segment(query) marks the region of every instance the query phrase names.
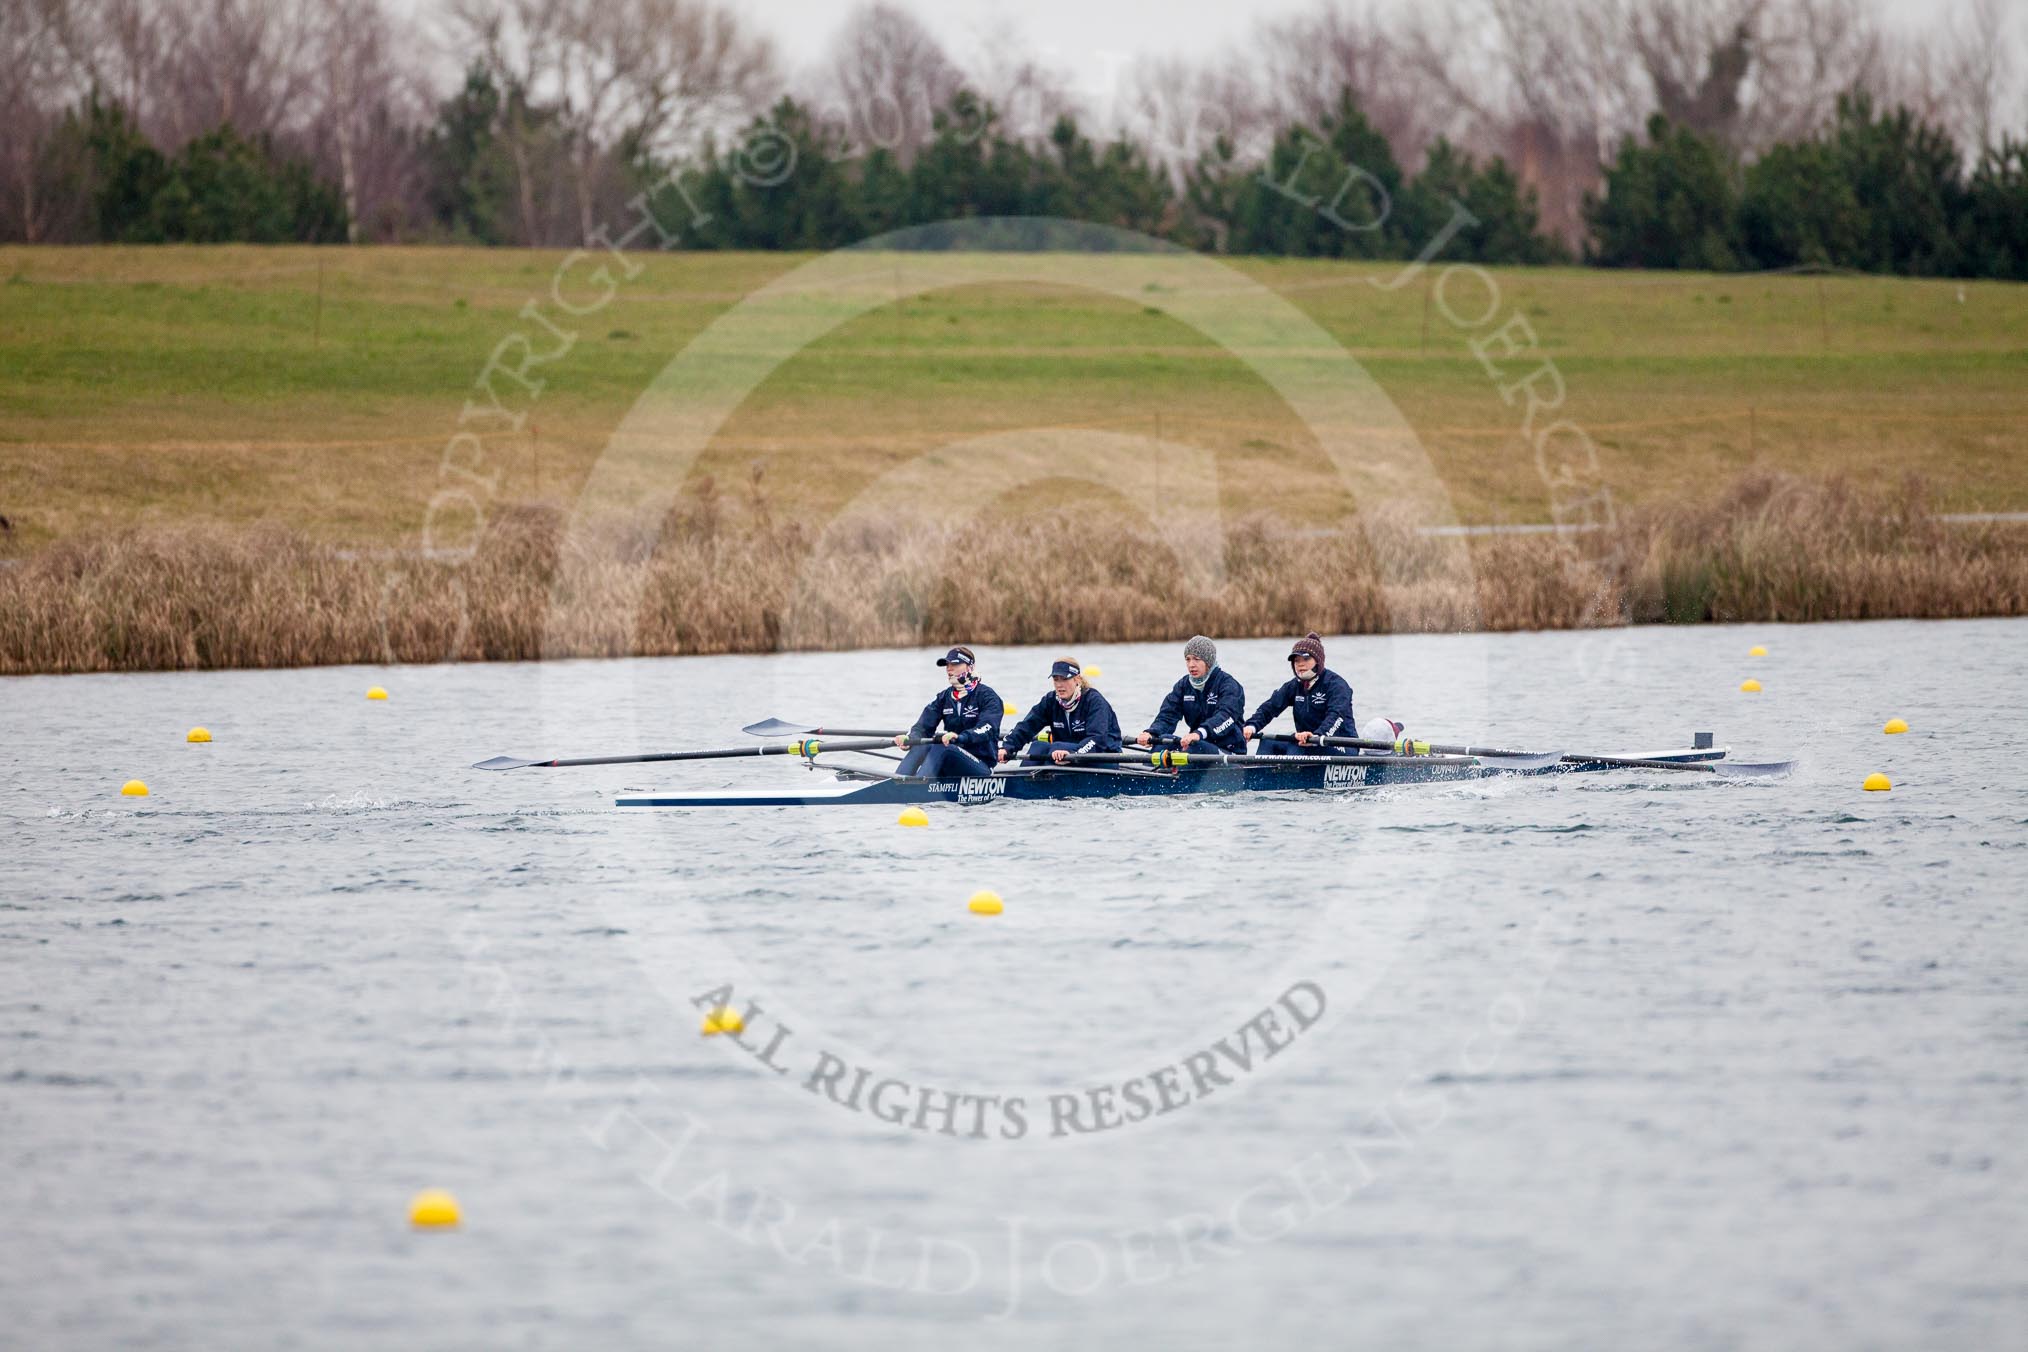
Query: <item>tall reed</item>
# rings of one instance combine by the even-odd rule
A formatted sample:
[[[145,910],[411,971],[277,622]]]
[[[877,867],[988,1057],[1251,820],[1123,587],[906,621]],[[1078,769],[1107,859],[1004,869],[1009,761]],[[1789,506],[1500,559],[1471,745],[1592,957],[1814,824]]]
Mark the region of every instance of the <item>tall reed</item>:
[[[66,539],[0,573],[0,671],[4,674],[829,649],[964,641],[993,644],[1160,640],[1202,631],[1235,638],[1299,633],[1543,629],[1663,622],[1949,617],[2028,614],[2028,529],[1936,521],[1919,482],[1872,493],[1844,484],[1751,473],[1705,501],[1639,511],[1596,533],[1461,540],[1425,537],[1383,518],[1337,533],[1293,532],[1256,517],[1217,533],[1124,525],[1117,513],[973,523],[959,531],[901,520],[820,531],[763,511],[730,512],[707,490],[655,522],[612,522],[574,536],[556,511],[521,507],[495,517],[469,558],[347,553],[276,526],[146,525]]]

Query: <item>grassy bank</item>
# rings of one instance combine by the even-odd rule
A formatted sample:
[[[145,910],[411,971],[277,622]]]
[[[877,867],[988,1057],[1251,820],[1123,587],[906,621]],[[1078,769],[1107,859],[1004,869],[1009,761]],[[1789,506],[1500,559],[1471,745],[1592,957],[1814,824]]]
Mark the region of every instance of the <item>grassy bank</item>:
[[[169,248],[0,251],[0,512],[15,523],[0,548],[17,557],[85,529],[147,521],[277,522],[317,539],[373,547],[413,541],[442,479],[439,462],[476,375],[528,302],[546,297],[559,255],[511,250]],[[1614,499],[1634,507],[1700,495],[1754,467],[1878,486],[1921,473],[1942,510],[2028,510],[2028,287],[1876,278],[1744,277],[1497,269],[1502,316],[1525,316],[1568,386],[1567,414],[1593,432]],[[824,515],[886,471],[957,440],[1049,425],[1104,425],[1202,448],[1215,458],[1222,511],[1330,524],[1355,506],[1305,430],[1245,365],[1175,319],[1089,292],[1006,285],[945,291],[877,309],[781,366],[722,430],[694,472],[738,483],[759,463],[784,510]],[[1395,268],[1243,259],[1232,266],[1285,296],[1360,361],[1419,434],[1463,522],[1546,521],[1547,493],[1520,430],[1522,408],[1504,400],[1457,328],[1419,284],[1388,293],[1366,284]],[[624,413],[680,347],[745,295],[805,261],[796,255],[651,256],[563,359],[544,368],[528,431],[486,445],[495,502],[571,503]],[[1480,295],[1460,283],[1454,308],[1475,309]]]
[[[2019,613],[2019,539],[2007,531],[1938,530],[1917,511],[2028,511],[2028,288],[1901,279],[1497,270],[1498,319],[1526,318],[1569,392],[1563,412],[1592,435],[1619,524],[1582,539],[1502,538],[1461,546],[1363,536],[1352,491],[1310,433],[1247,365],[1158,308],[1058,286],[967,286],[881,306],[785,361],[748,397],[678,484],[651,483],[594,516],[580,542],[589,593],[565,608],[588,621],[575,636],[544,625],[560,529],[625,415],[675,354],[744,297],[807,260],[789,255],[654,255],[553,364],[520,432],[485,440],[484,537],[469,564],[426,560],[417,548],[460,412],[489,354],[547,297],[560,255],[509,250],[169,248],[0,251],[0,553],[0,668],[9,671],[518,657],[614,644],[649,653],[916,641],[960,630],[983,642],[1374,628],[1529,627],[1655,619]],[[1379,289],[1396,268],[1244,259],[1231,266],[1280,294],[1360,362],[1418,435],[1458,521],[1491,524],[1549,520],[1549,492],[1500,386],[1427,286]],[[1141,479],[1109,488],[1083,518],[1059,510],[1090,490],[1048,474],[988,497],[961,528],[899,507],[854,528],[859,554],[811,559],[825,524],[884,482],[961,474],[967,441],[999,437],[992,458],[1053,437],[1066,468],[1100,454],[1132,460]],[[1181,471],[1198,496],[1185,526],[1168,511]],[[1226,570],[1210,580],[1178,566],[1223,548]],[[629,507],[675,491],[673,525]],[[1140,444],[1106,452],[1074,437],[1096,430]],[[1058,583],[1063,572],[1104,580],[1086,591]],[[865,255],[873,273],[908,262]],[[621,594],[645,577],[639,607]]]
[[[560,513],[530,509],[497,517],[472,559],[456,565],[403,554],[361,558],[283,528],[143,526],[61,543],[0,574],[0,673],[823,649],[968,641],[987,644],[1174,639],[1199,630],[1226,637],[1332,632],[1582,627],[1654,621],[1781,621],[2028,613],[2028,531],[1939,525],[1912,485],[1885,494],[1758,474],[1701,503],[1632,513],[1612,529],[1578,536],[1440,540],[1387,526],[1339,535],[1293,535],[1265,517],[1203,539],[1062,516],[964,532],[898,522],[842,540],[823,540],[791,516],[732,526],[693,498],[662,523],[566,538]]]

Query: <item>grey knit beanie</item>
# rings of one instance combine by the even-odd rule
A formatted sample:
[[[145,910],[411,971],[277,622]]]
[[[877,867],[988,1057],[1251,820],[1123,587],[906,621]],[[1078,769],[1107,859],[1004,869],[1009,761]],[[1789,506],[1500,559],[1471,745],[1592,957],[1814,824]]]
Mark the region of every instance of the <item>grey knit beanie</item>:
[[[1215,644],[1209,637],[1200,634],[1193,637],[1186,643],[1184,650],[1185,658],[1195,658],[1203,661],[1209,666],[1215,666],[1217,662],[1217,652]]]

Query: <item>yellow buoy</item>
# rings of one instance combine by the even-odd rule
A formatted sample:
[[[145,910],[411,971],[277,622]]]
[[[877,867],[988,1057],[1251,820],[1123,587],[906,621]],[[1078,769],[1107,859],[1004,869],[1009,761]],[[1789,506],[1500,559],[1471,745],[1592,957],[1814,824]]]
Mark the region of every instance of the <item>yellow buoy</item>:
[[[906,827],[926,827],[929,823],[928,815],[918,806],[910,806],[903,809],[897,820],[899,825]]]
[[[1892,786],[1890,779],[1884,773],[1874,772],[1863,781],[1863,789],[1870,792],[1882,792],[1891,790]]]
[[[1012,717],[1019,717],[1021,710],[1017,706],[1011,703],[1006,703],[1004,707],[1004,715]]]
[[[122,787],[120,791],[123,796],[138,797],[144,797],[149,795],[149,788],[145,783],[137,779],[133,779],[126,782]]]
[[[1764,646],[1756,645],[1749,650],[1749,656],[1756,657],[1762,657],[1767,655],[1767,650]]]
[[[375,685],[366,692],[366,698],[370,700],[387,700],[389,696],[385,688]]]
[[[723,1033],[736,1034],[744,1030],[743,1016],[737,1011],[726,1005],[709,1011],[704,1018],[701,1028],[702,1035],[711,1036]]]
[[[208,743],[212,740],[212,736],[206,728],[200,726],[191,728],[186,735],[186,742],[191,743]]]
[[[455,1228],[461,1223],[461,1213],[457,1202],[449,1192],[438,1189],[429,1189],[419,1193],[412,1199],[409,1213],[411,1225],[418,1229]]]
[[[1081,669],[1081,673],[1084,678],[1088,680],[1095,680],[1102,675],[1101,669],[1096,666],[1086,666]]]
[[[1756,680],[1749,678],[1740,685],[1740,691],[1750,693],[1762,691],[1762,685]]]
[[[1885,734],[1897,734],[1906,733],[1909,729],[1907,722],[1899,717],[1890,719],[1884,726],[1883,730]]]
[[[989,890],[979,890],[969,899],[968,908],[971,913],[979,915],[1000,915],[1004,908],[1003,900],[996,892]]]

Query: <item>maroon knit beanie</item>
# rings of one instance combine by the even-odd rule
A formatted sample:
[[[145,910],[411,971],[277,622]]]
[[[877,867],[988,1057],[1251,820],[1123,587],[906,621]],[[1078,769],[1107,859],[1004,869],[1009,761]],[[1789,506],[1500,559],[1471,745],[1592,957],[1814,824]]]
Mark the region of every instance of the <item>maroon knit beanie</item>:
[[[1289,655],[1289,659],[1292,663],[1297,657],[1306,655],[1313,659],[1319,669],[1323,668],[1325,664],[1324,649],[1319,634],[1312,632],[1295,642]]]

